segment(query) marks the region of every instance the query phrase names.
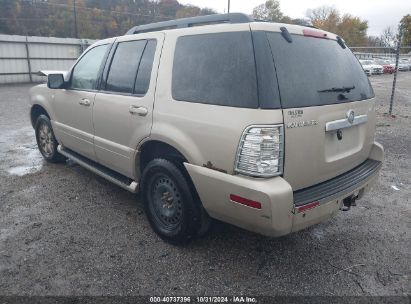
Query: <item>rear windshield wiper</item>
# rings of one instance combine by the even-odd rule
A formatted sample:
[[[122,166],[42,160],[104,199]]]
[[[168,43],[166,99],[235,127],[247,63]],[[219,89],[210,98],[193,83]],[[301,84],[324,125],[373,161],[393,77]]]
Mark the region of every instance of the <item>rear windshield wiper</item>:
[[[322,90],[317,91],[319,92],[349,92],[354,89],[355,89],[355,86],[350,86],[352,87],[340,87]]]

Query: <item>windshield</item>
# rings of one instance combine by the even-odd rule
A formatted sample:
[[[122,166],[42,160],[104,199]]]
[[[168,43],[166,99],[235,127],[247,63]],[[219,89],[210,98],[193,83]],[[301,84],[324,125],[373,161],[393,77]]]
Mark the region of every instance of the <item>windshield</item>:
[[[292,35],[292,43],[287,42],[280,33],[268,32],[267,35],[271,47],[277,74],[282,106],[284,108],[306,107],[340,103],[368,99],[375,96],[368,79],[358,61],[351,51],[347,48],[343,49],[335,40],[322,39],[297,35]]]

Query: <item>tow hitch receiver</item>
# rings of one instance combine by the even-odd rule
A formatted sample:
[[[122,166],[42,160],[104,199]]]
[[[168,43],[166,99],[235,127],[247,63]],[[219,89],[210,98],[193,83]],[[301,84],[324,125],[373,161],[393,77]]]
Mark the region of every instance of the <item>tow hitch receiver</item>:
[[[343,205],[340,209],[343,211],[347,211],[350,210],[351,206],[356,206],[356,204],[355,202],[358,197],[358,195],[352,195],[344,199],[343,200]]]

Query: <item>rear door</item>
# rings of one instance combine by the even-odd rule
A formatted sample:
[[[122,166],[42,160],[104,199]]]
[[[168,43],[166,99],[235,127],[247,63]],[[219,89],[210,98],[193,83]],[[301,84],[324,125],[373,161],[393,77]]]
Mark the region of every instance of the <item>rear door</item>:
[[[277,75],[284,120],[285,141],[284,177],[291,185],[295,191],[321,182],[343,173],[355,167],[367,159],[374,139],[375,127],[374,100],[374,94],[367,77],[358,61],[349,49],[344,47],[338,43],[335,36],[324,36],[324,32],[309,29],[304,33],[301,29],[301,33],[291,34],[292,42],[287,41],[280,32],[267,32],[267,36],[272,52]],[[332,39],[323,39],[327,37]]]
[[[103,79],[100,90],[96,95],[93,111],[94,137],[95,151],[98,162],[129,177],[133,178],[135,152],[139,142],[150,135],[152,123],[152,114],[158,64],[163,40],[164,33],[148,33],[135,38],[135,36],[125,36],[118,38],[112,49],[103,72]]]

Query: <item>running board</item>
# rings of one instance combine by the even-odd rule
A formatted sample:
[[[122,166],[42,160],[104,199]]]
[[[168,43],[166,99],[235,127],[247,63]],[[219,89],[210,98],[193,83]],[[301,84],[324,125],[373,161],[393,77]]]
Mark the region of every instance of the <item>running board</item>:
[[[135,181],[114,171],[91,160],[75,152],[63,147],[60,144],[57,148],[58,152],[83,167],[104,178],[109,181],[122,188],[133,193],[137,193],[138,189],[138,183]]]

